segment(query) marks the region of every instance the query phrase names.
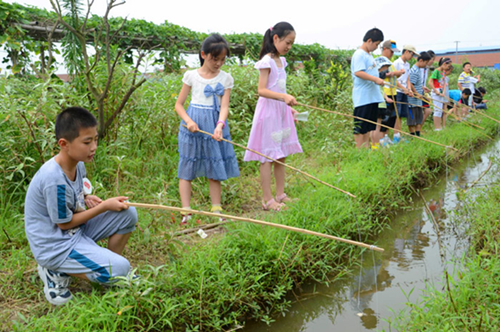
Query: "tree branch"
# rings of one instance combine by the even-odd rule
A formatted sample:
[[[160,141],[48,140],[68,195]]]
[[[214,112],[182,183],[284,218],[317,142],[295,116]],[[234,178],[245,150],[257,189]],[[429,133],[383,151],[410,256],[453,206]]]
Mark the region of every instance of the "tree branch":
[[[122,99],[121,103],[118,107],[108,119],[105,124],[105,128],[108,128],[123,109],[128,101],[130,97],[137,88],[147,81],[146,78],[142,78],[136,85],[132,85]]]
[[[88,7],[82,27],[83,30],[85,30],[89,15],[90,15],[91,8],[94,2],[94,0],[91,1],[87,0],[87,5]]]

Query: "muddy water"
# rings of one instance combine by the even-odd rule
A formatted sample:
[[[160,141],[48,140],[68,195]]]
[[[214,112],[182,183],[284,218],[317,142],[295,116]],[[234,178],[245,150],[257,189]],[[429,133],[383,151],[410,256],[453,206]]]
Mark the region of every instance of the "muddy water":
[[[412,197],[413,201],[412,209],[399,212],[390,223],[391,227],[378,237],[377,245],[385,249],[384,253],[366,252],[359,257],[360,268],[353,273],[349,278],[332,284],[328,287],[315,284],[306,284],[300,297],[291,296],[290,300],[294,303],[289,311],[269,326],[263,323],[248,323],[244,331],[249,332],[264,331],[283,332],[308,331],[390,331],[389,322],[399,310],[406,309],[406,302],[415,303],[428,284],[433,284],[442,289],[443,273],[446,269],[451,274],[456,270],[461,268],[460,262],[468,248],[468,241],[463,214],[456,213],[465,203],[459,199],[461,193],[477,179],[488,167],[490,160],[493,160],[493,166],[475,186],[484,186],[500,177],[494,160],[500,155],[500,140],[490,146],[474,152],[468,157],[463,158],[461,164],[451,167],[427,189],[423,190],[424,197],[430,208],[439,228],[442,258],[436,229],[424,206],[424,202],[417,196]],[[464,210],[470,209],[468,204]]]

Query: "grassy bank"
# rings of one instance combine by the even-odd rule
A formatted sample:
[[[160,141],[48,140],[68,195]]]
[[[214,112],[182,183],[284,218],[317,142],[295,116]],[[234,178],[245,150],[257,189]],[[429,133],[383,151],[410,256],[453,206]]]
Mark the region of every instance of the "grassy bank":
[[[244,223],[231,223],[224,226],[225,234],[212,236],[207,239],[177,237],[179,216],[157,211],[139,210],[139,228],[132,236],[125,254],[143,277],[139,284],[128,284],[122,288],[105,289],[76,281],[72,286],[74,300],[61,308],[54,308],[45,302],[34,262],[24,234],[22,209],[27,184],[42,162],[56,153],[51,123],[60,106],[87,103],[85,97],[73,94],[70,86],[51,83],[45,85],[5,78],[0,84],[2,103],[0,121],[4,135],[0,192],[2,239],[0,250],[0,272],[4,281],[0,287],[0,298],[5,304],[0,312],[3,329],[28,331],[47,330],[89,331],[104,330],[134,330],[217,331],[234,329],[250,319],[269,321],[289,306],[285,295],[307,278],[327,283],[347,273],[360,252],[359,248],[327,240]],[[456,162],[477,144],[484,144],[486,137],[458,122],[442,132],[434,133],[429,127],[425,127],[426,138],[457,148],[457,152],[416,140],[377,151],[358,151],[352,147],[351,120],[313,110],[310,122],[299,125],[299,137],[305,152],[287,159],[289,163],[358,196],[353,199],[318,183],[309,183],[302,175],[287,173],[287,194],[300,200],[284,212],[275,214],[259,212],[260,193],[257,164],[241,162],[244,151],[237,150],[242,176],[223,184],[223,201],[226,211],[339,236],[370,241],[370,237],[382,230],[391,211],[409,204],[410,186],[428,184],[447,163]],[[100,144],[95,162],[87,168],[100,197],[110,197],[119,193],[128,195],[131,201],[180,206],[176,179],[178,118],[173,111],[176,95],[180,89],[180,76],[170,75],[149,83],[138,92],[106,142]],[[256,100],[257,75],[253,69],[233,66],[228,69],[240,84],[232,92],[230,125],[234,141],[244,143],[247,139]],[[299,96],[300,102],[351,113],[350,90],[340,93],[330,100],[322,99],[315,90],[307,91],[308,78],[301,74],[289,77],[290,92]],[[193,184],[194,194],[192,207],[200,209],[209,208],[208,186],[205,180],[195,180]],[[496,122],[477,116],[472,120],[485,128],[484,133],[494,135],[499,127]],[[500,110],[495,107],[490,113],[499,116]],[[208,218],[199,218],[200,223],[210,223]]]
[[[500,273],[500,247],[498,241],[500,234],[500,210],[498,203],[500,196],[500,186],[498,182],[486,187],[469,191],[465,198],[466,202],[460,212],[461,220],[469,225],[468,231],[471,238],[471,247],[463,262],[463,266],[456,275],[443,276],[443,282],[436,285],[430,285],[418,302],[413,304],[408,304],[407,310],[399,313],[393,325],[398,331],[498,331],[500,322],[500,287],[498,280]],[[495,166],[498,167],[498,160],[494,160]]]

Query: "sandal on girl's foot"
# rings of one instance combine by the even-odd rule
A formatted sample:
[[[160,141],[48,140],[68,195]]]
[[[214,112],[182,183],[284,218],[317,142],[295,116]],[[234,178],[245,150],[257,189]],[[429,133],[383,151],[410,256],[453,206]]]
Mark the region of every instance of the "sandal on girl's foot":
[[[296,199],[292,199],[288,197],[285,193],[282,194],[276,197],[276,202],[281,203],[287,203],[292,202],[298,200]]]
[[[223,210],[220,205],[215,205],[211,208],[210,212],[217,213],[217,214],[221,214]],[[219,220],[220,222],[224,222],[227,220],[224,218],[220,217]]]
[[[266,202],[262,201],[262,207],[264,211],[268,211],[270,210],[279,212],[280,211],[283,209],[284,209],[285,205],[281,203],[279,203],[274,199],[272,197],[272,199]]]
[[[181,223],[182,225],[186,225],[191,218],[192,216],[192,214],[183,214],[182,216]]]

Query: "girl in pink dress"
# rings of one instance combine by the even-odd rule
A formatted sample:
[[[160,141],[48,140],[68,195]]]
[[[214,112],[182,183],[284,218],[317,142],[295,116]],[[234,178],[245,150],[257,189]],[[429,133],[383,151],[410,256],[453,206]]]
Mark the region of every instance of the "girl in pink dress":
[[[286,93],[286,75],[285,68],[287,64],[285,58],[279,57],[289,52],[295,40],[295,30],[288,22],[280,22],[266,31],[260,54],[260,59],[254,66],[260,71],[258,91],[259,97],[254,116],[248,144],[248,147],[274,159],[285,162],[285,157],[292,154],[303,152],[298,140],[294,120],[296,112],[291,106],[298,104],[294,97]],[[285,177],[285,167],[275,163],[268,159],[246,150],[244,161],[261,161],[260,170],[261,185],[263,192],[263,200],[262,205],[264,210],[272,210],[279,211],[285,202],[292,200],[284,193]],[[276,199],[272,197],[271,184],[271,176],[273,163],[276,186]]]

